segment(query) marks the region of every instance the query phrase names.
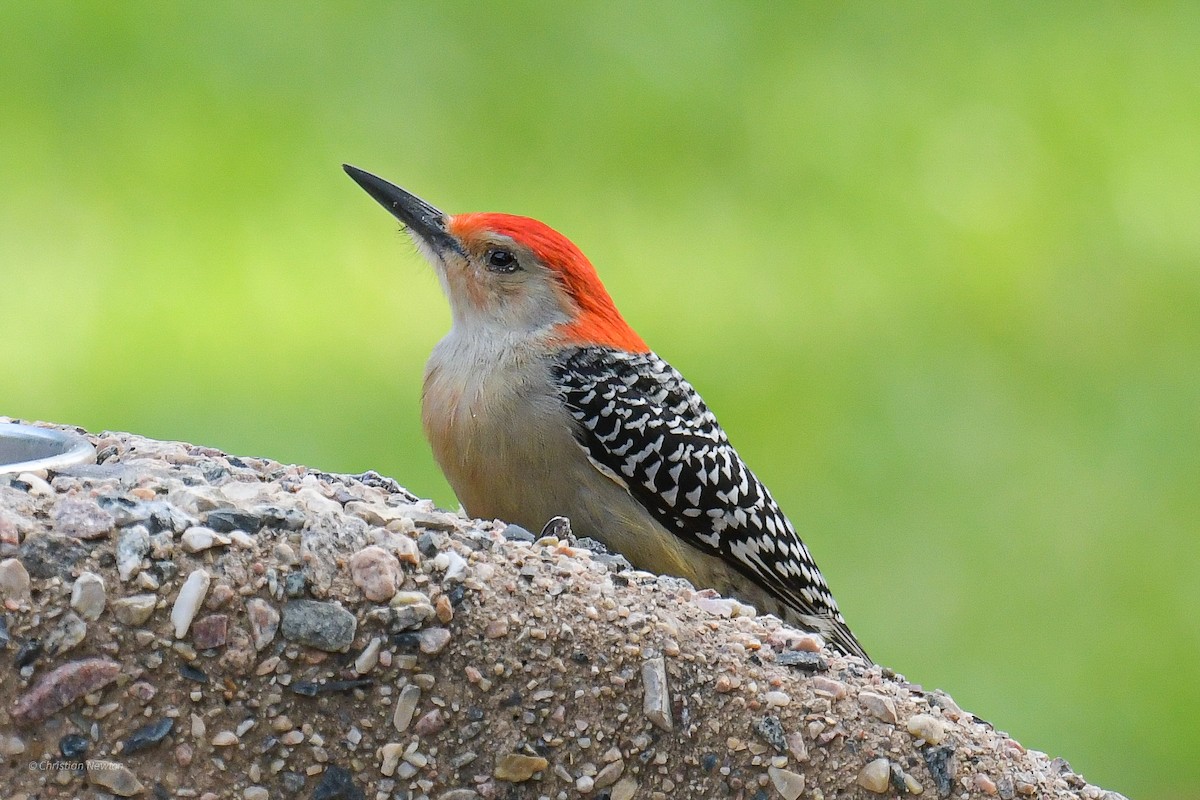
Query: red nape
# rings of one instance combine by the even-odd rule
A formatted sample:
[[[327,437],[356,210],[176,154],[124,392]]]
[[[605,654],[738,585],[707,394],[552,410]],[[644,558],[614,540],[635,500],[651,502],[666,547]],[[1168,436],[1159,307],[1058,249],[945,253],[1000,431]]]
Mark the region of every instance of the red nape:
[[[449,226],[452,233],[464,241],[486,231],[506,236],[530,249],[538,259],[555,273],[579,311],[576,319],[562,327],[562,341],[568,344],[605,346],[630,352],[649,352],[648,346],[625,322],[599,278],[594,267],[580,249],[564,236],[543,223],[532,218],[498,213],[471,213],[457,215],[452,218]]]

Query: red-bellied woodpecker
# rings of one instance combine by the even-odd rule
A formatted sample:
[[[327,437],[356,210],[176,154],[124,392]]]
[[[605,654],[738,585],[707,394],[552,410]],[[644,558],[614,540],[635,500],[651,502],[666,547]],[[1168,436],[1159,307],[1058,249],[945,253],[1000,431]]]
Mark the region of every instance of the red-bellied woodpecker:
[[[567,516],[575,534],[593,537],[627,557],[635,567],[689,579],[697,588],[713,588],[822,635],[840,652],[867,657],[847,625],[809,551],[769,493],[736,453],[715,417],[689,383],[625,323],[586,256],[565,237],[532,218],[492,213],[447,215],[387,181],[346,164],[347,174],[402,222],[439,277],[453,313],[450,333],[435,346],[425,372],[421,418],[435,457],[465,510],[474,517],[495,518],[537,530],[554,516]]]

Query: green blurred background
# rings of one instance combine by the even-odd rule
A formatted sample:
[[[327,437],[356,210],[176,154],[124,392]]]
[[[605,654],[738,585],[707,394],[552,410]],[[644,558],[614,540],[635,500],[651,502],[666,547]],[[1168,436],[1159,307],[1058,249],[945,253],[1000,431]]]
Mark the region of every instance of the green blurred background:
[[[392,220],[340,171],[342,160],[378,172],[450,211],[501,210],[539,217],[569,235],[590,255],[631,324],[695,383],[810,543],[858,634],[876,658],[928,687],[939,687],[1028,746],[1065,757],[1091,780],[1137,797],[1200,797],[1200,542],[1200,369],[1200,13],[1194,4],[871,4],[848,6],[720,3],[287,4],[4,4],[0,33],[0,414],[181,439],[336,471],[379,470],[453,508],[418,428],[422,361],[449,324],[437,283]]]

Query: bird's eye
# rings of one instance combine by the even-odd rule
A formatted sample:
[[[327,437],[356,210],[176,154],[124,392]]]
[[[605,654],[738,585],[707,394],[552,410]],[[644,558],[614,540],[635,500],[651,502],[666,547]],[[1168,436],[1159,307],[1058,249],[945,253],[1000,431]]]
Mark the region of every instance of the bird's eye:
[[[488,270],[501,273],[511,273],[516,271],[519,267],[516,257],[510,251],[500,248],[489,250],[486,257]]]

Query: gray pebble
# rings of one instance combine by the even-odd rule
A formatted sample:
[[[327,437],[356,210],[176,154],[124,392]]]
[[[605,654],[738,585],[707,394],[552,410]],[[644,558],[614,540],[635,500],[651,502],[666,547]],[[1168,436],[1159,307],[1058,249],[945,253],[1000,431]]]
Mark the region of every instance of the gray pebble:
[[[150,551],[150,540],[148,528],[140,525],[134,525],[122,531],[118,539],[116,551],[118,573],[121,581],[127,581],[136,575],[141,566],[142,560]]]
[[[526,542],[533,543],[536,539],[533,533],[518,525],[510,524],[505,527],[503,531],[504,537],[511,541]]]
[[[357,623],[354,615],[337,603],[306,600],[292,600],[284,606],[282,617],[282,633],[285,638],[325,651],[334,652],[346,650],[353,642]]]
[[[767,715],[754,723],[754,732],[777,751],[783,753],[787,751],[787,744],[783,728],[779,718],[773,715]]]
[[[26,537],[18,551],[19,558],[31,576],[35,578],[49,578],[57,576],[65,580],[72,580],[72,569],[78,561],[87,555],[89,549],[75,538],[49,533],[47,534],[32,534]]]
[[[54,527],[57,532],[74,538],[88,540],[105,537],[115,528],[115,520],[112,514],[100,507],[94,500],[68,499],[58,503],[53,512]]]

